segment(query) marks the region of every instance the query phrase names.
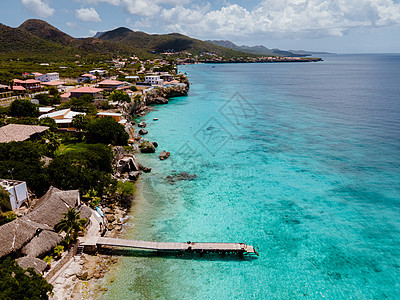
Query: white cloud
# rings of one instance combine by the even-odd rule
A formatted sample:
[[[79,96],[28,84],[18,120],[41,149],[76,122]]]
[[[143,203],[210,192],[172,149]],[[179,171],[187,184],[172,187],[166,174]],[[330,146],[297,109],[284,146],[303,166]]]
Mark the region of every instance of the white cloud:
[[[48,1],[44,0],[22,0],[22,4],[25,9],[26,9],[30,12],[42,18],[45,18],[53,15],[55,11],[55,9],[51,8],[49,5]]]
[[[78,10],[76,10],[76,17],[81,20],[83,21],[92,22],[101,22],[101,19],[99,15],[95,9],[91,7],[92,8],[82,8]]]
[[[121,1],[119,0],[79,0],[78,2],[86,4],[92,4],[107,3],[115,6],[119,6],[121,3]]]
[[[146,16],[144,17],[154,16],[159,13],[161,7],[157,5],[155,1],[149,4],[150,3],[146,0],[121,0],[123,6],[128,12],[129,13],[133,15]]]
[[[66,22],[66,25],[72,28],[74,28],[78,27],[78,24],[74,22]]]
[[[168,9],[162,9],[161,16],[167,29],[173,31],[179,31],[189,34],[207,37],[243,36],[249,34],[260,34],[286,38],[303,37],[340,36],[353,28],[376,27],[400,24],[400,5],[393,0],[269,0],[264,0],[251,11],[237,4],[227,4],[219,10],[195,7],[187,8],[180,6]]]

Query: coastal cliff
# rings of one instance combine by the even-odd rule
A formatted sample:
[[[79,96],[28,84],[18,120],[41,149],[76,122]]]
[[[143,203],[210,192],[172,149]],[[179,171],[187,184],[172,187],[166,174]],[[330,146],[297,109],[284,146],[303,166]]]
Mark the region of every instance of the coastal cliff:
[[[128,108],[129,114],[141,116],[145,114],[150,109],[149,105],[163,104],[167,104],[169,99],[174,97],[187,96],[190,86],[190,84],[186,76],[180,76],[180,82],[181,83],[163,87],[150,88],[144,91],[143,91],[142,95],[137,95]]]

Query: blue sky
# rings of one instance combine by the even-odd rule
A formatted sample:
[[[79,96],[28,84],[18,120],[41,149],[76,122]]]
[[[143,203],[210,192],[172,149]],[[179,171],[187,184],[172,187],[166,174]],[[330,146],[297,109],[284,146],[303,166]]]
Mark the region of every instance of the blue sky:
[[[298,49],[344,53],[371,53],[375,52],[400,53],[400,0],[264,0],[236,1],[218,0],[213,2],[190,0],[72,0],[67,1],[55,0],[1,0],[0,22],[15,28],[28,18],[40,18],[74,37],[92,36],[95,32],[110,30],[122,26],[151,33],[161,33],[178,32],[201,39],[228,39],[238,44],[255,45],[263,45],[269,48]]]

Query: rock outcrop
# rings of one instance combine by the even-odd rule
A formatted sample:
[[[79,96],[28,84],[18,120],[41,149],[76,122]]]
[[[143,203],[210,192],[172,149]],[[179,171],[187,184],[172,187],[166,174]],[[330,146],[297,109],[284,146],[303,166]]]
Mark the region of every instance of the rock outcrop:
[[[120,159],[117,164],[116,171],[121,174],[124,173],[128,173],[132,171],[139,171],[139,168],[134,158],[135,157],[125,157],[121,159]]]
[[[142,172],[136,171],[132,171],[134,172],[129,172],[129,180],[136,181],[139,177],[141,173]]]
[[[174,184],[176,182],[184,180],[193,180],[198,177],[196,176],[198,175],[194,174],[192,175],[185,172],[180,172],[182,173],[175,173],[166,177],[166,179],[170,184]]]
[[[130,106],[127,110],[133,115],[143,116],[151,109],[150,105],[161,104],[167,104],[170,98],[175,97],[186,96],[189,90],[189,86],[190,86],[189,82],[186,77],[182,77],[181,80],[182,85],[170,86],[169,87],[155,88],[149,91],[146,91],[140,98],[136,100],[131,102]]]
[[[160,154],[160,157],[159,155],[160,160],[165,160],[170,156],[170,152],[166,152],[164,149]]]
[[[140,146],[140,151],[143,153],[153,153],[155,152],[155,148],[153,144],[154,143],[152,143],[148,141],[143,141]]]

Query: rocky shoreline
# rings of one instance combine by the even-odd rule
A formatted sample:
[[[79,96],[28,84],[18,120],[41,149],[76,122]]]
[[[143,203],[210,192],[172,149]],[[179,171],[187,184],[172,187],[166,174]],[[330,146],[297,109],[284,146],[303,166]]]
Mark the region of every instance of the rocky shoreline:
[[[50,281],[54,286],[53,295],[51,299],[59,300],[68,299],[91,299],[98,298],[108,290],[101,285],[101,280],[114,264],[118,263],[118,257],[106,254],[103,252],[92,255],[83,253],[72,258],[63,271]],[[128,151],[123,147],[113,147],[114,156],[113,165],[114,171],[112,176],[116,179],[124,181],[137,181],[142,172],[147,173],[151,172],[151,168],[145,167],[138,162],[135,155],[137,153],[154,153],[157,146],[157,142],[149,142],[143,138],[146,122],[139,122],[136,129],[133,127],[135,123],[131,121],[132,129],[130,133],[133,151]],[[184,76],[185,87],[182,85],[177,88],[158,89],[145,94],[140,105],[133,106],[128,111],[138,117],[142,117],[153,109],[150,105],[163,104],[167,104],[169,98],[180,96],[186,96],[189,89],[189,83]],[[104,207],[103,210],[108,223],[104,237],[118,237],[124,234],[124,225],[129,217],[129,209],[125,209],[114,204],[112,207]],[[172,183],[178,180],[189,180],[193,177],[187,178],[186,174],[181,174],[169,179]],[[166,151],[162,151],[159,156],[160,160],[168,159],[170,153]],[[135,198],[131,206],[135,203]],[[105,247],[103,251],[108,251]],[[137,129],[139,134],[135,133]]]

